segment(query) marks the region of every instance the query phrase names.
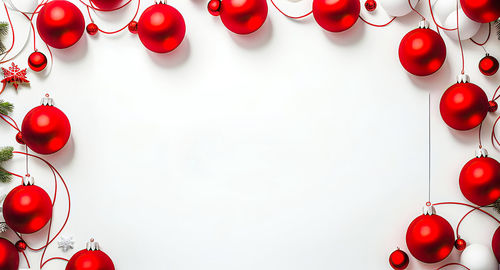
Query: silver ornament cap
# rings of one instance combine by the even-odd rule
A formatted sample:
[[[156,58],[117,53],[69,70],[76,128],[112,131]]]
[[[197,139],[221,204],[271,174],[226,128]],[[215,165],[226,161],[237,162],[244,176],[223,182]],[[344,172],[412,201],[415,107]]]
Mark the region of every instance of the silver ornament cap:
[[[470,81],[470,76],[467,74],[460,74],[458,75],[457,76],[457,83],[469,83]]]
[[[98,242],[95,242],[95,241],[92,237],[88,243],[87,241],[86,248],[87,250],[91,251],[95,251],[100,250],[100,248]]]
[[[51,98],[50,97],[48,93],[41,99],[41,105],[48,106],[54,106],[54,100]]]
[[[34,177],[29,174],[25,174],[27,175],[23,176],[23,185],[27,186],[31,186],[35,184],[34,181]]]
[[[419,22],[418,27],[419,28],[424,29],[428,29],[429,27],[429,23],[425,20],[423,20]]]
[[[477,148],[475,154],[477,158],[486,157],[488,157],[488,153],[486,149],[482,147]]]
[[[433,203],[427,202],[423,208],[423,215],[435,215],[436,213],[435,207],[431,204]]]

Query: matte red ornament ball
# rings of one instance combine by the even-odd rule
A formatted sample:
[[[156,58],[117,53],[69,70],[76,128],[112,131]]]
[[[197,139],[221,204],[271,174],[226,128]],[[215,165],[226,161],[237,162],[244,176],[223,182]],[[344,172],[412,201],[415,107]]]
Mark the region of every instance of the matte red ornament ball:
[[[422,215],[418,217],[409,225],[406,236],[406,240],[409,251],[415,258],[425,263],[436,263],[445,259],[451,252],[454,246],[455,238],[453,229],[449,223],[443,217],[433,214],[435,215]]]
[[[128,29],[130,33],[135,34],[137,33],[138,27],[138,23],[135,21],[131,21],[128,25]]]
[[[86,28],[87,33],[90,35],[95,35],[97,34],[99,30],[98,26],[94,23],[89,23]]]
[[[207,6],[207,8],[210,14],[214,16],[219,16],[220,14],[220,12],[221,0],[210,0]]]
[[[407,268],[409,263],[409,258],[407,254],[403,251],[399,249],[398,249],[391,253],[391,254],[389,258],[389,262],[392,268],[396,270],[403,270]]]
[[[366,0],[365,5],[366,10],[370,12],[376,11],[375,10],[377,6],[377,2],[374,0]]]
[[[483,121],[487,114],[490,106],[488,99],[484,91],[476,85],[472,83],[456,83],[447,89],[441,97],[440,106],[440,113],[445,123],[453,129],[462,130],[468,130],[478,126]]]
[[[22,134],[23,133],[19,132],[15,135],[17,136],[15,137],[17,142],[20,144],[24,145],[25,144],[23,138],[22,139]]]
[[[489,107],[488,111],[490,112],[494,112],[497,111],[498,107],[498,105],[496,101],[492,100],[490,101],[489,102]]]
[[[321,27],[328,31],[333,32],[341,32],[346,30],[350,28],[355,24],[358,19],[361,9],[359,0],[338,0],[334,1],[328,0],[313,0],[313,14],[316,21]]]
[[[7,239],[1,238],[0,239],[0,269],[5,270],[18,270],[19,266],[19,255],[18,251],[14,245],[9,241]]]
[[[91,0],[91,1],[97,8],[105,10],[109,10],[115,8],[116,8],[121,4],[123,0]]]
[[[184,18],[178,10],[168,4],[159,3],[147,8],[142,14],[138,22],[138,34],[141,41],[145,47],[154,52],[159,53],[164,53],[172,51],[179,46],[184,38],[186,29]]]
[[[465,249],[467,245],[466,241],[460,238],[458,238],[455,242],[455,244],[454,245],[457,250],[461,251],[465,250]]]
[[[68,270],[114,270],[115,268],[113,263],[109,256],[103,252],[99,250],[81,250],[71,257],[65,269]]]
[[[60,49],[69,47],[75,44],[82,37],[85,27],[85,23],[83,15],[80,10],[75,5],[68,1],[58,0],[54,0],[48,2],[41,8],[37,17],[37,22],[36,24],[38,32],[43,41],[52,47]]]
[[[475,204],[481,206],[485,206],[493,203],[500,198],[500,163],[494,159],[489,157],[478,157],[472,159],[464,165],[460,173],[459,179],[459,183],[462,194],[470,201]]]
[[[460,0],[461,6],[465,14],[471,19],[478,22],[483,23],[488,23],[494,21],[500,17],[500,1],[496,0]]]
[[[479,69],[481,73],[487,76],[490,76],[495,75],[499,68],[499,61],[494,57],[488,54],[480,60],[479,65]]]
[[[263,25],[267,18],[268,12],[268,8],[266,0],[223,0],[220,4],[219,14],[222,22],[229,30],[237,34],[244,35],[252,33],[258,30]]]
[[[33,71],[38,72],[44,70],[47,65],[47,57],[42,53],[38,51],[34,51],[36,52],[31,53],[28,59],[28,65]]]
[[[16,242],[15,246],[18,251],[21,252],[25,250],[26,250],[27,246],[26,242],[22,240],[20,240]]]
[[[10,228],[16,232],[24,234],[30,234],[38,231],[46,225],[52,217],[52,202],[46,191],[39,187],[34,185],[22,185],[13,189],[6,197],[3,204],[3,214],[6,223]]]
[[[446,58],[446,46],[441,36],[436,32],[427,28],[418,28],[411,31],[404,36],[400,43],[399,50],[399,58],[402,65],[409,73],[419,76],[426,76],[434,73],[441,68]]]
[[[21,127],[23,140],[30,149],[39,154],[52,154],[62,149],[69,139],[71,131],[70,123],[66,115],[59,109],[54,106],[41,105],[28,112],[24,118]]]
[[[498,227],[494,234],[492,238],[492,249],[498,262],[500,263],[500,227]]]

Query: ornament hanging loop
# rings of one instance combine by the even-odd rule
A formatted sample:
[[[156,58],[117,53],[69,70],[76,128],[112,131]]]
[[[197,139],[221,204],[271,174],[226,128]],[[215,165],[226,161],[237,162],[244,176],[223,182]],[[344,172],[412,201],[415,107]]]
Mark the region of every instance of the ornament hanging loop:
[[[23,185],[26,186],[30,186],[34,185],[34,177],[29,174],[25,174],[27,175],[23,176]]]
[[[488,153],[486,149],[482,147],[477,148],[475,154],[477,158],[486,157],[488,157]]]
[[[425,206],[423,208],[423,215],[435,215],[436,213],[435,207],[431,204],[433,203],[427,202]]]
[[[50,95],[48,94],[46,94],[41,100],[41,105],[48,106],[54,106],[54,100],[48,96]]]
[[[100,248],[98,242],[95,242],[95,241],[92,237],[88,243],[87,241],[86,248],[87,250],[92,251],[96,251],[100,250]]]

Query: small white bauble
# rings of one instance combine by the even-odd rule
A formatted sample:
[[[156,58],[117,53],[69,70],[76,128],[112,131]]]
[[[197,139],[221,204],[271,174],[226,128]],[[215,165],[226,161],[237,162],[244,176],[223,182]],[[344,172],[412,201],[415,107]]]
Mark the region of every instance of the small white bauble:
[[[412,10],[409,4],[408,0],[380,0],[379,2],[382,7],[386,12],[388,15],[396,17],[400,17],[409,14]],[[419,0],[410,0],[413,7],[417,4]]]
[[[466,16],[462,9],[459,9],[459,19],[458,17],[459,22],[460,38],[461,40],[465,40],[469,39],[478,33],[480,28],[481,24],[472,20]],[[449,15],[445,21],[444,26],[446,28],[452,29],[457,27],[457,11],[455,10]],[[458,40],[457,31],[445,31],[453,40]]]
[[[460,263],[472,270],[499,270],[499,265],[493,252],[491,249],[483,245],[477,244],[470,244],[462,253],[460,259]]]
[[[442,24],[448,17],[451,13],[457,9],[456,3],[455,1],[445,0],[438,0],[434,3],[433,8],[433,13],[438,23]],[[455,21],[455,26],[456,24],[456,19]]]

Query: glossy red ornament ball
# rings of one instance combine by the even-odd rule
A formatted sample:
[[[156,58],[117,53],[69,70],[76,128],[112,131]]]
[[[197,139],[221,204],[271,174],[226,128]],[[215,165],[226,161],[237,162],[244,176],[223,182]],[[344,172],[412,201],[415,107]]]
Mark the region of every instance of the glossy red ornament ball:
[[[374,0],[366,0],[365,5],[365,7],[367,11],[372,12],[376,9],[377,5],[377,2]]]
[[[14,245],[9,241],[3,238],[0,238],[0,269],[5,270],[18,270],[19,266],[19,255],[18,251]]]
[[[479,65],[479,69],[481,73],[487,76],[490,76],[495,75],[499,68],[499,61],[494,57],[488,54],[480,60]]]
[[[500,227],[498,227],[493,236],[492,241],[492,249],[498,262],[500,263]]]
[[[94,23],[89,23],[86,28],[86,30],[89,35],[93,35],[97,34],[97,33],[99,30],[98,26]]]
[[[412,222],[408,228],[406,236],[406,240],[409,251],[416,259],[426,263],[436,263],[445,259],[451,252],[454,246],[455,238],[453,229],[449,223],[443,217],[433,214],[435,215],[422,215],[418,217]]]
[[[442,117],[446,124],[452,128],[459,130],[469,130],[479,125],[483,121],[487,114],[490,106],[487,96],[481,88],[474,84],[470,83],[456,83],[447,89],[441,98],[440,105],[440,112]]]
[[[42,53],[38,51],[34,51],[36,52],[31,53],[28,59],[28,64],[30,68],[31,69],[36,72],[39,72],[43,70],[47,65],[47,57]]]
[[[409,73],[419,76],[426,76],[432,74],[441,68],[446,58],[446,46],[441,36],[436,32],[427,28],[418,28],[411,31],[404,36],[400,43],[399,50],[399,58],[402,65]]]
[[[71,257],[65,269],[68,270],[114,270],[115,268],[113,263],[109,256],[103,252],[99,250],[81,250]]]
[[[24,234],[30,234],[38,231],[44,227],[48,223],[52,216],[52,202],[46,191],[39,187],[34,185],[22,185],[13,189],[6,197],[3,204],[3,214],[7,225],[16,232]]]
[[[496,101],[492,100],[490,101],[489,102],[489,107],[488,111],[490,112],[494,112],[498,109],[498,105]]]
[[[138,27],[138,23],[135,21],[131,21],[128,25],[128,29],[130,33],[135,34],[137,33]]]
[[[313,0],[313,14],[316,21],[321,27],[328,31],[333,32],[341,32],[346,30],[352,27],[358,19],[360,12],[360,0]]]
[[[69,139],[71,131],[70,123],[66,115],[59,109],[53,106],[42,105],[31,109],[24,118],[21,128],[23,140],[30,149],[39,154],[52,154],[62,149]]]
[[[494,159],[489,157],[477,157],[467,162],[460,172],[459,183],[462,193],[468,200],[477,205],[481,206],[485,206],[493,203],[500,198],[500,163]]]
[[[138,22],[138,34],[141,41],[145,47],[154,52],[161,53],[170,52],[179,46],[184,38],[186,29],[184,19],[180,12],[170,5],[160,3],[152,6],[146,9],[141,16]]]
[[[454,245],[457,250],[461,251],[465,250],[465,249],[467,245],[466,241],[460,238],[456,240]]]
[[[15,135],[17,136],[15,137],[17,142],[20,144],[24,145],[25,144],[23,138],[22,139],[22,134],[23,133],[19,132]]]
[[[399,249],[398,249],[391,253],[391,254],[389,258],[389,262],[392,268],[396,270],[403,270],[407,268],[409,263],[409,258],[407,254],[403,251]]]
[[[85,27],[85,23],[84,18],[80,10],[75,5],[68,1],[60,0],[54,0],[46,3],[40,10],[38,15],[36,24],[38,32],[43,41],[52,47],[60,49],[69,47],[75,44],[82,37]]]
[[[25,250],[26,250],[27,246],[26,242],[22,240],[20,240],[16,242],[15,246],[18,251],[21,252]]]
[[[494,21],[500,17],[500,1],[496,0],[460,0],[461,6],[465,14],[471,19],[478,22],[483,23],[488,23]]]
[[[266,0],[224,0],[220,2],[219,14],[222,22],[226,27],[226,28],[235,33],[243,35],[252,33],[259,29],[263,25],[267,18],[268,8]]]
[[[91,0],[92,3],[98,8],[104,10],[110,10],[114,8],[116,8],[121,4],[123,0]]]
[[[207,6],[207,8],[210,14],[214,16],[218,16],[220,15],[220,11],[221,1],[219,0],[210,0]]]

